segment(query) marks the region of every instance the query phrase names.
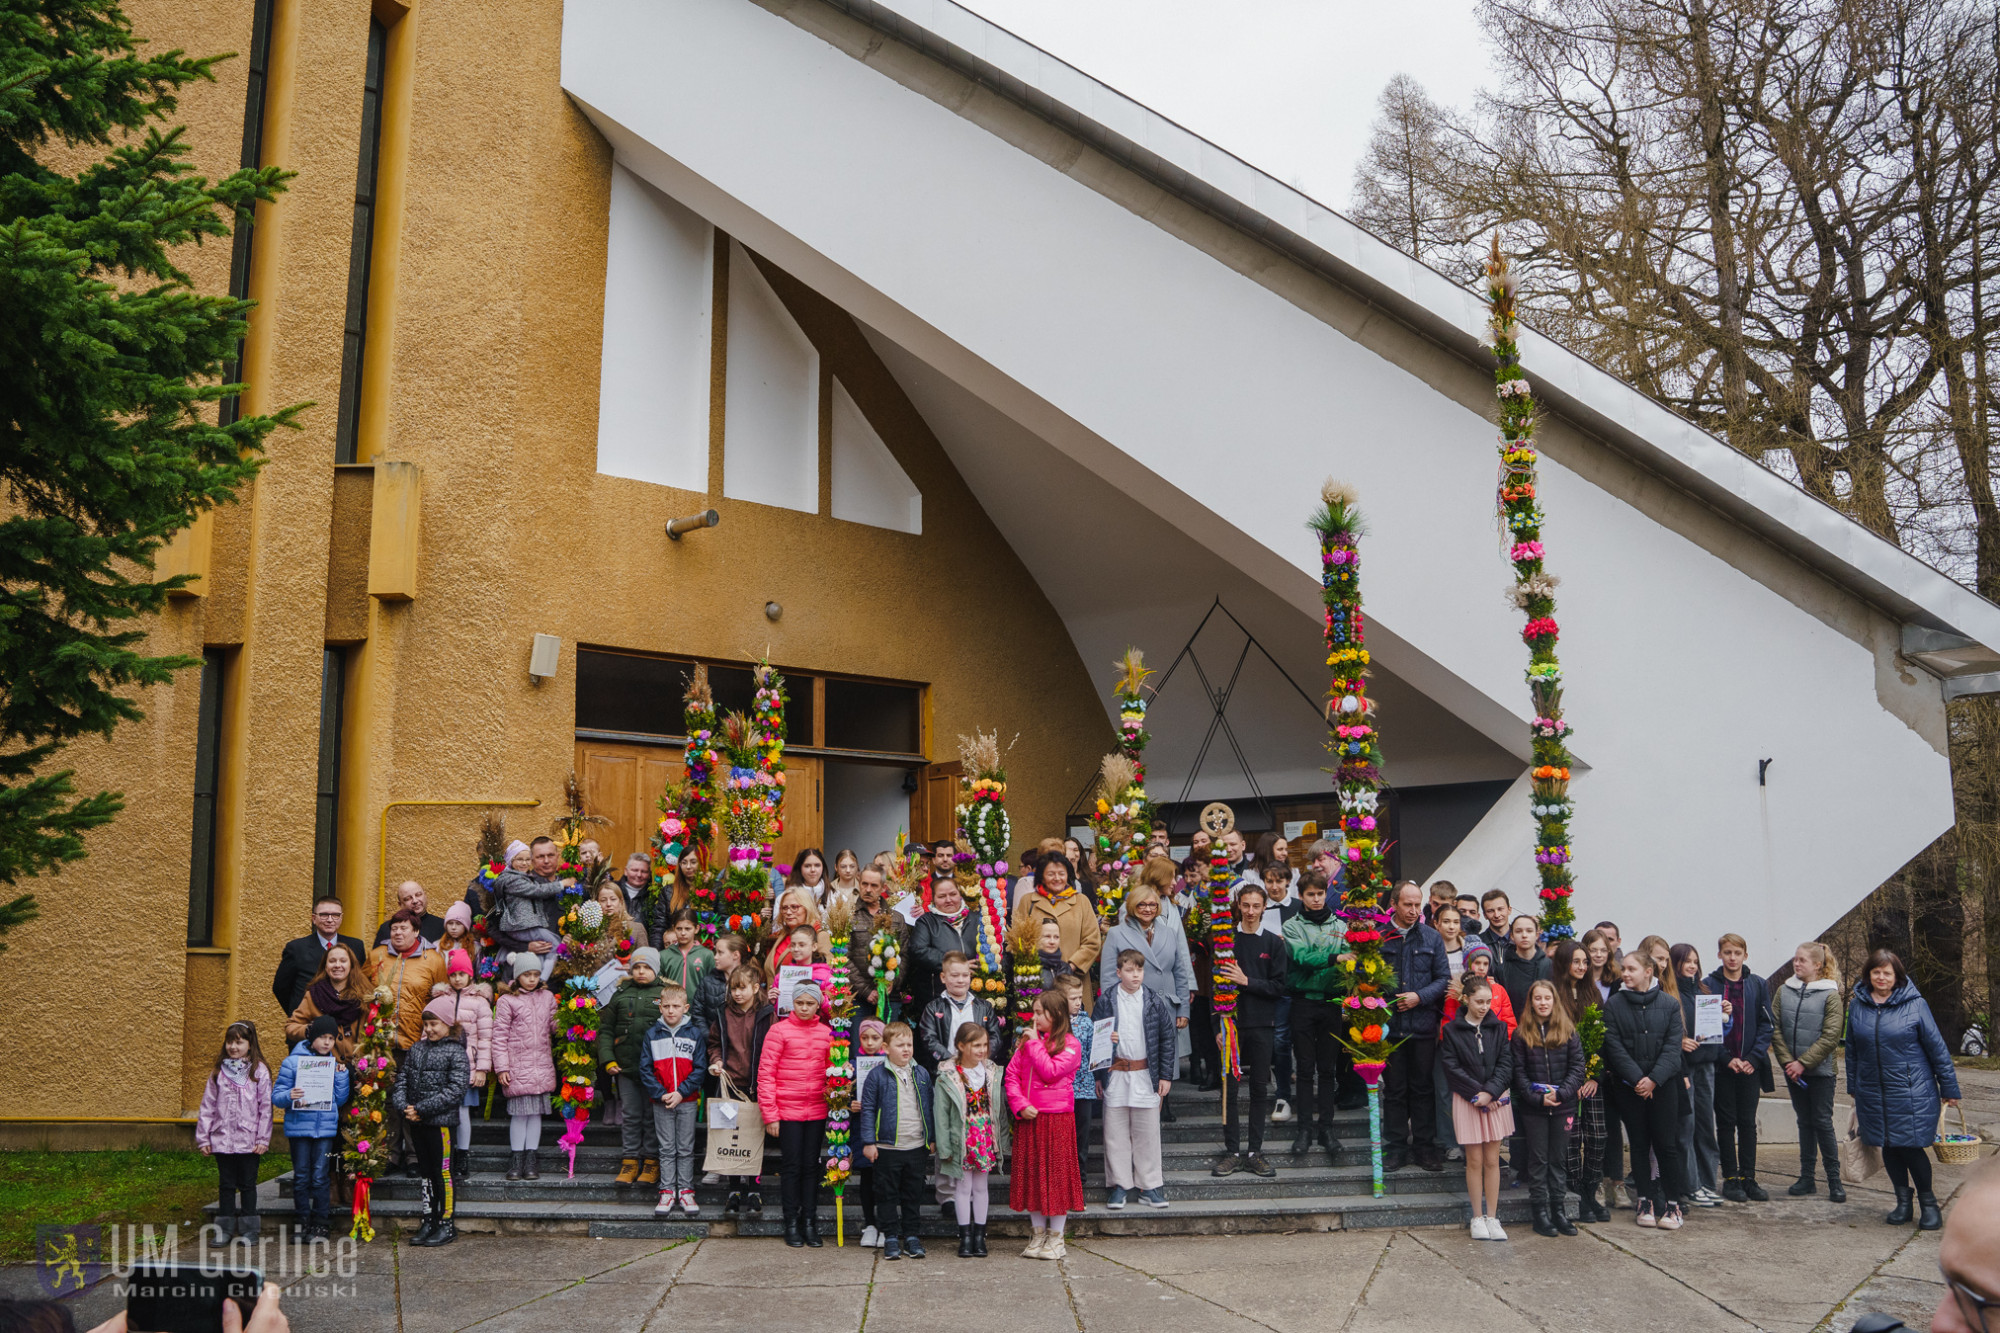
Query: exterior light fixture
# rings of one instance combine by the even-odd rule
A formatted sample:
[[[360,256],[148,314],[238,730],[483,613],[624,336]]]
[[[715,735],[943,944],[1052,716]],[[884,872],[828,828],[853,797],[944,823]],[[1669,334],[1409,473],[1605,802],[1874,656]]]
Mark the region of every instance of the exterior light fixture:
[[[764,607],[764,613],[768,620],[775,622],[782,616],[782,607],[777,601],[767,601]]]
[[[538,685],[544,680],[556,675],[561,639],[557,636],[537,632],[533,637],[529,670],[531,682]]]
[[[674,519],[667,522],[665,526],[666,535],[672,540],[679,541],[683,534],[705,528],[711,528],[719,524],[720,518],[718,511],[709,509],[698,514]]]

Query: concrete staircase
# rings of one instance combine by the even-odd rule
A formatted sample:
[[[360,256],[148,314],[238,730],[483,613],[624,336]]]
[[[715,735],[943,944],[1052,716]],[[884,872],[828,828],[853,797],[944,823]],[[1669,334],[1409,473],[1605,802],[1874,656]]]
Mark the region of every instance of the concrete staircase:
[[[1318,1148],[1298,1158],[1288,1154],[1296,1125],[1269,1125],[1265,1154],[1279,1174],[1268,1180],[1243,1172],[1218,1180],[1209,1171],[1222,1143],[1219,1096],[1183,1086],[1171,1099],[1178,1120],[1162,1126],[1164,1179],[1171,1207],[1156,1210],[1134,1201],[1115,1213],[1104,1206],[1100,1147],[1093,1147],[1085,1213],[1071,1215],[1068,1227],[1076,1235],[1216,1234],[1465,1224],[1462,1168],[1454,1162],[1437,1175],[1411,1166],[1387,1176],[1385,1196],[1371,1195],[1366,1111],[1345,1112],[1336,1117],[1337,1155]],[[470,1177],[455,1182],[455,1212],[461,1231],[554,1232],[633,1238],[783,1235],[776,1146],[767,1154],[762,1216],[723,1217],[726,1188],[697,1185],[699,1218],[654,1219],[655,1191],[613,1184],[621,1158],[618,1127],[593,1124],[577,1154],[575,1176],[567,1175],[567,1154],[553,1147],[561,1121],[547,1119],[537,1181],[506,1181],[509,1155],[506,1120],[474,1120]],[[375,1181],[373,1211],[377,1221],[412,1227],[421,1214],[421,1182],[397,1176]],[[1027,1217],[1007,1208],[1007,1176],[996,1172],[991,1179],[991,1235],[1027,1235]],[[293,1215],[290,1174],[266,1182],[259,1192],[260,1210],[277,1222]],[[1502,1221],[1526,1223],[1526,1192],[1509,1190],[1503,1194]],[[926,1203],[924,1235],[955,1238],[955,1224]],[[852,1244],[861,1229],[859,1204],[850,1192],[845,1203],[848,1241]],[[834,1236],[832,1196],[823,1190],[821,1229],[830,1244]]]

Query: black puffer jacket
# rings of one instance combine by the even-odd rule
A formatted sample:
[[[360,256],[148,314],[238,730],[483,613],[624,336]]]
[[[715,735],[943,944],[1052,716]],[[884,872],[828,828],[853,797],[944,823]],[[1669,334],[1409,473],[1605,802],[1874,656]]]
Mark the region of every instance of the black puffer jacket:
[[[419,1040],[409,1048],[397,1073],[390,1097],[390,1112],[401,1118],[405,1107],[415,1107],[420,1123],[429,1126],[456,1125],[458,1110],[469,1086],[470,1066],[464,1045],[454,1037],[438,1041]]]
[[[1586,1063],[1580,1041],[1573,1033],[1564,1046],[1536,1046],[1526,1043],[1521,1035],[1528,1026],[1523,1023],[1512,1040],[1514,1063],[1514,1089],[1517,1107],[1544,1113],[1573,1106],[1585,1078]],[[1535,1093],[1530,1084],[1555,1085],[1558,1093],[1558,1108],[1546,1108],[1541,1094]]]
[[[1471,1102],[1484,1091],[1496,1100],[1508,1094],[1512,1087],[1514,1058],[1504,1024],[1490,1009],[1476,1029],[1468,1022],[1469,1012],[1463,1009],[1443,1030],[1440,1043],[1440,1059],[1451,1091]]]
[[[1681,1043],[1684,1032],[1681,1005],[1656,984],[1644,993],[1625,989],[1614,993],[1604,1005],[1605,1036],[1602,1054],[1607,1066],[1623,1085],[1634,1087],[1645,1078],[1660,1086],[1683,1073]]]

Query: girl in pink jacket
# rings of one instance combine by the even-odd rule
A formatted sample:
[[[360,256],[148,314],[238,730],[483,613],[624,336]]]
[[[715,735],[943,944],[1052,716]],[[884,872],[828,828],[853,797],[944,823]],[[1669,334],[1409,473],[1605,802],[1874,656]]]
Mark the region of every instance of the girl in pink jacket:
[[[1067,1211],[1081,1211],[1085,1206],[1075,1138],[1074,1081],[1082,1059],[1082,1044],[1071,1035],[1069,1004],[1064,991],[1054,988],[1040,995],[1034,1013],[1035,1037],[1022,1041],[1008,1064],[1005,1079],[1008,1104],[1015,1118],[1010,1205],[1016,1212],[1029,1212],[1034,1235],[1022,1257],[1057,1260],[1067,1253],[1063,1235]]]
[[[273,1120],[271,1097],[272,1076],[262,1056],[254,1023],[242,1021],[229,1024],[214,1070],[205,1085],[195,1127],[195,1140],[200,1151],[215,1158],[219,1180],[219,1199],[215,1223],[225,1241],[236,1235],[255,1241],[261,1228],[256,1199],[260,1159],[268,1148]]]
[[[538,1155],[543,1115],[550,1113],[549,1095],[557,1086],[551,1043],[557,1007],[557,995],[542,985],[543,956],[524,951],[511,956],[515,987],[498,1001],[492,1026],[491,1066],[497,1075],[510,1119],[511,1159],[507,1179],[538,1179]]]
[[[767,1132],[778,1137],[782,1161],[781,1176],[786,1245],[793,1247],[822,1247],[817,1218],[827,1115],[826,1084],[832,1029],[818,1017],[823,997],[818,985],[807,982],[795,987],[791,1014],[772,1025],[764,1043],[757,1076],[757,1093]]]
[[[477,1106],[492,1067],[491,1053],[494,1022],[491,987],[474,981],[473,959],[464,948],[450,950],[446,982],[433,986],[432,997],[453,996],[455,1013],[453,1025],[466,1049],[472,1077],[459,1113],[459,1134],[454,1140],[452,1171],[455,1180],[468,1178],[472,1109]]]

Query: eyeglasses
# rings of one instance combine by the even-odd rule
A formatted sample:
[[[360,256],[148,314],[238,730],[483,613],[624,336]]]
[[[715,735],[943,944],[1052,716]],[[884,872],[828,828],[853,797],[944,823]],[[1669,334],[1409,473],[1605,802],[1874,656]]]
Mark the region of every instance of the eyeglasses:
[[[314,915],[315,919],[330,920],[339,921],[344,915],[342,910],[336,910],[316,912]]]
[[[1944,1280],[1952,1292],[1960,1310],[1968,1325],[1979,1329],[1984,1333],[1995,1333],[2000,1326],[1989,1321],[1987,1312],[2000,1309],[2000,1298],[1991,1298],[1978,1294],[1945,1272]]]

